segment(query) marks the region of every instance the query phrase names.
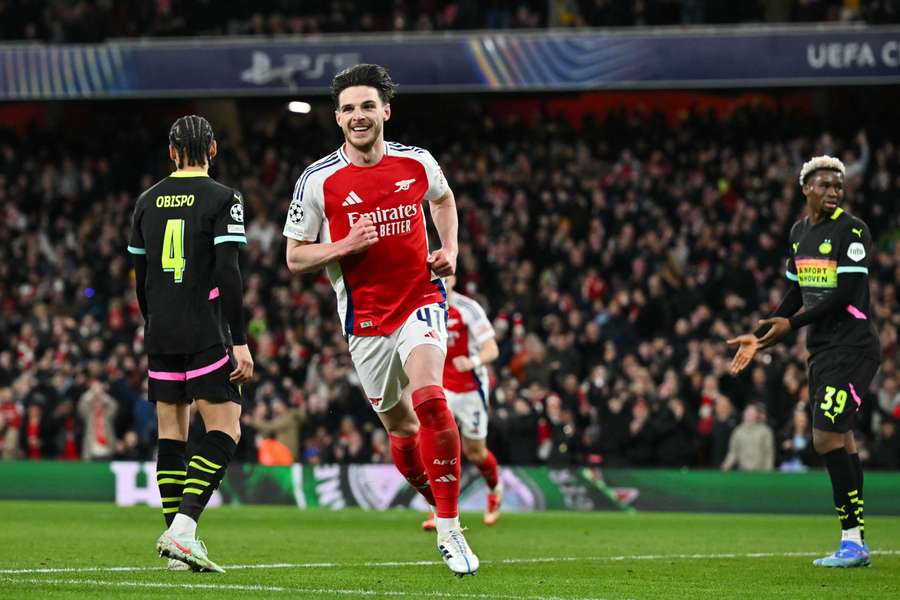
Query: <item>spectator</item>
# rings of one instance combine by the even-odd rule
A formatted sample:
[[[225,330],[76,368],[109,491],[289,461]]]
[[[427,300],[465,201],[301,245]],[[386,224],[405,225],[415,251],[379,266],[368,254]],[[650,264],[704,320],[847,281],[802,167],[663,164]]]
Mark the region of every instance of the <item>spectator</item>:
[[[712,429],[712,439],[711,462],[714,467],[721,467],[729,451],[729,446],[732,434],[738,424],[734,407],[730,399],[724,396],[720,396],[716,399],[714,408],[715,414],[715,420]]]
[[[775,450],[774,445],[774,436],[772,430],[764,421],[764,412],[762,406],[750,404],[744,410],[742,423],[736,427],[731,436],[728,453],[721,466],[722,471],[730,470],[735,467],[742,471],[771,471],[774,467]]]
[[[121,439],[116,442],[115,447],[115,460],[139,460],[146,455],[146,449],[142,447],[140,439],[135,431],[129,429]]]
[[[627,456],[630,464],[636,466],[652,466],[656,455],[655,444],[656,440],[650,419],[650,411],[648,403],[645,399],[641,398],[632,404],[631,414],[632,418],[629,427],[629,439],[627,449]]]
[[[541,425],[547,429],[547,436],[544,443],[539,449],[539,458],[544,462],[553,467],[563,467],[571,465],[573,461],[573,456],[577,450],[576,431],[571,412],[563,408],[560,397],[555,394],[551,394],[545,398],[545,418],[541,420]]]
[[[286,403],[279,398],[273,398],[271,405],[271,416],[265,404],[259,403],[254,411],[253,428],[265,437],[271,437],[284,446],[287,450],[292,460],[299,460],[299,449],[301,444],[300,435],[300,430],[306,419],[304,411],[297,407],[288,407]]]
[[[504,430],[508,455],[507,464],[518,465],[524,465],[535,464],[537,457],[538,419],[530,403],[522,397],[515,397],[512,402],[511,410],[498,411],[498,417],[496,425]]]
[[[94,379],[89,385],[88,390],[83,393],[79,400],[77,409],[80,416],[85,425],[85,430],[82,447],[82,456],[85,460],[108,459],[115,453],[116,439],[113,424],[118,407],[114,399],[106,392],[104,384]]]
[[[657,457],[656,464],[667,467],[685,467],[693,464],[695,457],[694,441],[696,437],[696,429],[693,422],[686,413],[684,402],[679,398],[671,398],[665,408],[661,409],[656,419],[657,451]]]
[[[42,396],[37,396],[27,405],[25,418],[22,422],[19,437],[21,445],[21,455],[26,458],[34,460],[52,456],[52,448],[49,443],[50,438],[48,421],[44,414],[44,401]]]
[[[897,435],[897,421],[893,419],[886,419],[881,422],[879,434],[875,444],[872,449],[871,454],[871,464],[873,468],[895,470],[900,469],[900,436]]]
[[[362,435],[354,420],[351,416],[346,416],[341,419],[340,432],[334,450],[335,458],[337,462],[345,464],[356,463],[367,463],[369,459],[369,452]]]
[[[5,459],[11,459],[16,458],[20,455],[19,442],[19,432],[22,422],[22,416],[20,407],[16,405],[11,388],[5,387],[0,387],[0,458]]]
[[[779,460],[781,471],[803,471],[808,467],[818,465],[820,461],[812,445],[812,434],[808,409],[805,405],[798,404],[793,411],[793,418],[790,424],[781,433],[779,437]]]

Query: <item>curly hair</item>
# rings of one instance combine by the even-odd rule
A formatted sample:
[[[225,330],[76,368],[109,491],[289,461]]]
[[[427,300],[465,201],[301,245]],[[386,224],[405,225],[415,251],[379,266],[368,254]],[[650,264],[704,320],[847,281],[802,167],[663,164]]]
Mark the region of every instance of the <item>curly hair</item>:
[[[799,180],[802,187],[811,175],[818,170],[829,170],[839,172],[842,176],[845,175],[845,167],[840,159],[826,155],[814,157],[802,165]]]
[[[338,102],[340,93],[349,87],[358,86],[368,86],[376,89],[383,103],[388,104],[396,93],[397,85],[391,78],[386,69],[380,65],[370,64],[359,64],[342,71],[335,76],[332,82],[331,89],[332,97],[336,108],[339,107]]]

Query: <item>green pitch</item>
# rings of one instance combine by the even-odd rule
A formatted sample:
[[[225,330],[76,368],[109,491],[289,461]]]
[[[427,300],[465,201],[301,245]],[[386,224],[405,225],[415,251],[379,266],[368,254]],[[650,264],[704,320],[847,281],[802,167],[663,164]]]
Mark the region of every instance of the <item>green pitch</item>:
[[[0,598],[261,598],[437,598],[535,600],[539,599],[710,598],[886,598],[896,593],[900,563],[900,519],[867,515],[866,523],[874,555],[871,569],[827,570],[811,567],[811,560],[834,549],[838,537],[836,519],[823,517],[747,516],[697,514],[545,513],[504,516],[493,529],[482,526],[479,515],[464,516],[469,543],[482,560],[477,576],[455,579],[442,563],[435,549],[434,535],[418,530],[421,515],[407,511],[379,513],[350,510],[338,512],[257,506],[211,509],[202,519],[199,532],[209,548],[210,557],[229,571],[224,575],[166,571],[152,548],[163,527],[160,511],[144,507],[124,508],[92,503],[0,502]]]

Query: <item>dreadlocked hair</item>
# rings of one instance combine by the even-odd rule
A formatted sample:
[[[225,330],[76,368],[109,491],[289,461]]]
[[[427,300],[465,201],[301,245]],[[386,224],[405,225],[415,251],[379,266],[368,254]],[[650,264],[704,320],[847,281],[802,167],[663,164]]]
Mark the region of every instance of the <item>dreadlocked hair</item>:
[[[169,133],[169,143],[176,148],[179,157],[178,168],[181,169],[185,167],[185,158],[188,166],[200,166],[210,163],[209,149],[214,139],[213,129],[206,119],[197,115],[189,115],[179,118],[172,126]]]

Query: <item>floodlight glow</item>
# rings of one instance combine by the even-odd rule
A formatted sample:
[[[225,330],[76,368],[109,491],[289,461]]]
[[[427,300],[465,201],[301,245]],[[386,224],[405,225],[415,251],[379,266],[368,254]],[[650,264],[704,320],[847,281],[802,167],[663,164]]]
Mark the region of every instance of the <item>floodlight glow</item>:
[[[301,101],[291,101],[288,105],[288,111],[295,113],[306,114],[311,111],[311,106],[309,103]]]

